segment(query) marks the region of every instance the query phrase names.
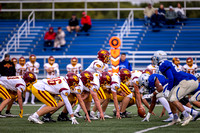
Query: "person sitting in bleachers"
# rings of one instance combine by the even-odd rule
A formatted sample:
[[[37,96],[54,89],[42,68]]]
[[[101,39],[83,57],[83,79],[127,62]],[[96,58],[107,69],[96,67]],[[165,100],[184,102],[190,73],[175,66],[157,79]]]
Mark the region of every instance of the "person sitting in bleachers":
[[[60,26],[59,28],[58,26],[58,29],[55,40],[54,44],[54,48],[60,48],[60,47],[65,45],[66,41],[65,40],[65,33]]]
[[[89,16],[84,12],[82,13],[81,24],[82,26],[81,31],[89,32],[88,31],[92,26],[91,20],[90,16]],[[89,35],[88,33],[86,34]]]
[[[155,13],[155,10],[152,6],[150,2],[146,8],[145,7],[144,13],[144,17],[145,23],[144,24],[146,25],[150,24],[150,20],[151,16]]]
[[[164,8],[164,6],[165,5],[161,4],[158,10],[159,15],[161,15],[161,17],[164,21],[165,20],[165,16],[166,12]]]
[[[175,8],[175,12],[177,13],[177,20],[178,22],[182,22],[186,20],[187,18],[183,9],[180,3],[178,3],[177,6],[177,8]]]
[[[170,26],[168,26],[169,29],[171,24],[173,26],[171,26],[173,29],[176,22],[177,15],[175,11],[174,11],[172,6],[169,6],[169,11],[167,11],[166,16],[166,24]]]
[[[66,27],[68,32],[70,33],[74,30],[77,32],[79,32],[80,29],[79,22],[75,14],[72,14],[72,16],[70,20],[69,19],[69,23],[67,27]]]
[[[50,27],[48,32],[45,33],[44,40],[44,47],[51,47],[53,46],[56,35],[56,34],[53,29],[53,27]],[[46,50],[45,48],[43,49]]]
[[[154,29],[155,28],[159,28],[163,27],[165,21],[163,17],[158,13],[158,10],[155,10],[155,12],[152,16],[150,20],[151,22],[152,28]]]

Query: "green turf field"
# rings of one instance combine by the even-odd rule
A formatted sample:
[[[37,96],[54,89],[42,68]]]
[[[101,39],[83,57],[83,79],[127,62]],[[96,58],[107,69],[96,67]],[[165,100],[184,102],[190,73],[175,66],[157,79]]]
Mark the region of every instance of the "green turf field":
[[[145,129],[161,125],[166,125],[167,123],[161,121],[169,117],[167,115],[161,118],[159,118],[160,112],[161,114],[162,107],[158,106],[155,109],[156,116],[151,116],[150,121],[151,122],[141,122],[142,118],[140,118],[137,114],[137,110],[135,106],[130,107],[126,110],[132,112],[132,118],[126,118],[119,120],[115,118],[111,119],[107,119],[104,121],[97,120],[90,123],[86,122],[82,119],[77,119],[79,123],[79,125],[71,125],[70,121],[65,122],[47,123],[41,125],[37,124],[31,123],[27,120],[28,116],[24,116],[22,119],[18,117],[16,118],[0,118],[0,133],[24,133],[22,132],[30,133],[38,133],[42,132],[42,133],[46,132],[50,133],[51,132],[62,133],[60,132],[67,133],[101,133],[113,133],[111,132],[118,133],[131,133]],[[164,132],[171,133],[177,133],[181,132],[181,133],[185,132],[190,133],[195,133],[199,132],[200,128],[200,121],[195,121],[197,122],[190,122],[188,126],[182,127],[180,125],[176,125],[168,127],[161,128],[149,131],[150,132],[156,132],[160,133]],[[30,114],[35,112],[40,106],[24,106],[24,114]],[[13,106],[11,112],[13,114],[18,114],[19,111],[19,107],[15,106]],[[106,112],[109,115],[113,115],[112,113],[113,105],[109,106]],[[60,112],[60,110],[52,116],[55,120],[57,117]],[[2,115],[4,112],[6,111],[2,111]]]

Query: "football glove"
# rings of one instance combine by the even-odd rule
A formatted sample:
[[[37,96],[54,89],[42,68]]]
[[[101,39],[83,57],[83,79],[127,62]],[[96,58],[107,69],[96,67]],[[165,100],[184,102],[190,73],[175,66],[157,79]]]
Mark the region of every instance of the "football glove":
[[[20,111],[19,115],[21,119],[23,116],[23,110],[20,110]]]
[[[79,124],[74,116],[73,118],[72,116],[71,121],[72,119],[72,124]]]
[[[142,120],[142,122],[147,121],[149,122],[150,117],[151,113],[148,112],[146,117]]]

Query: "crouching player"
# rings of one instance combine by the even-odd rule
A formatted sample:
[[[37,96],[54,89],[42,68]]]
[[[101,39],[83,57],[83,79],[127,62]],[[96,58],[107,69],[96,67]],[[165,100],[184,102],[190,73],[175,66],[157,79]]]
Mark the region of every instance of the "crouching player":
[[[23,115],[23,111],[22,98],[22,92],[25,91],[27,85],[28,86],[36,81],[36,79],[35,75],[31,72],[26,72],[23,76],[23,78],[20,77],[22,76],[14,76],[4,77],[0,77],[0,97],[4,99],[0,106],[0,117],[7,117],[3,115],[1,115],[1,112],[5,107],[7,104],[8,106],[6,113],[6,114],[10,114],[10,109],[12,106],[13,100],[14,102],[16,98],[18,98],[19,108],[20,106],[20,111],[19,115],[22,119]]]
[[[28,121],[29,121],[36,123],[41,124],[45,123],[43,122],[38,118],[41,116],[55,110],[59,107],[61,106],[62,102],[58,103],[56,101],[54,97],[52,96],[57,95],[61,95],[62,98],[71,117],[72,123],[73,124],[79,124],[74,116],[71,105],[68,99],[68,97],[70,93],[70,87],[75,87],[78,86],[79,81],[78,77],[74,74],[73,74],[68,77],[60,77],[52,79],[45,79],[41,80],[34,84],[32,88],[32,92],[38,100],[39,100],[45,104],[43,105],[42,105],[38,111],[37,111],[32,115],[28,117]],[[70,83],[71,82],[72,85],[70,86],[66,83],[68,79]]]

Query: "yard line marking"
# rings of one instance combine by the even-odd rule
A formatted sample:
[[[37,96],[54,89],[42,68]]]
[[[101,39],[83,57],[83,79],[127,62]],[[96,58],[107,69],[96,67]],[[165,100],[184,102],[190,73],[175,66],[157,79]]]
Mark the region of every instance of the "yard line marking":
[[[146,132],[160,128],[165,127],[171,126],[167,124],[165,125],[157,126],[145,129],[140,131],[136,131],[135,133],[142,133]]]

